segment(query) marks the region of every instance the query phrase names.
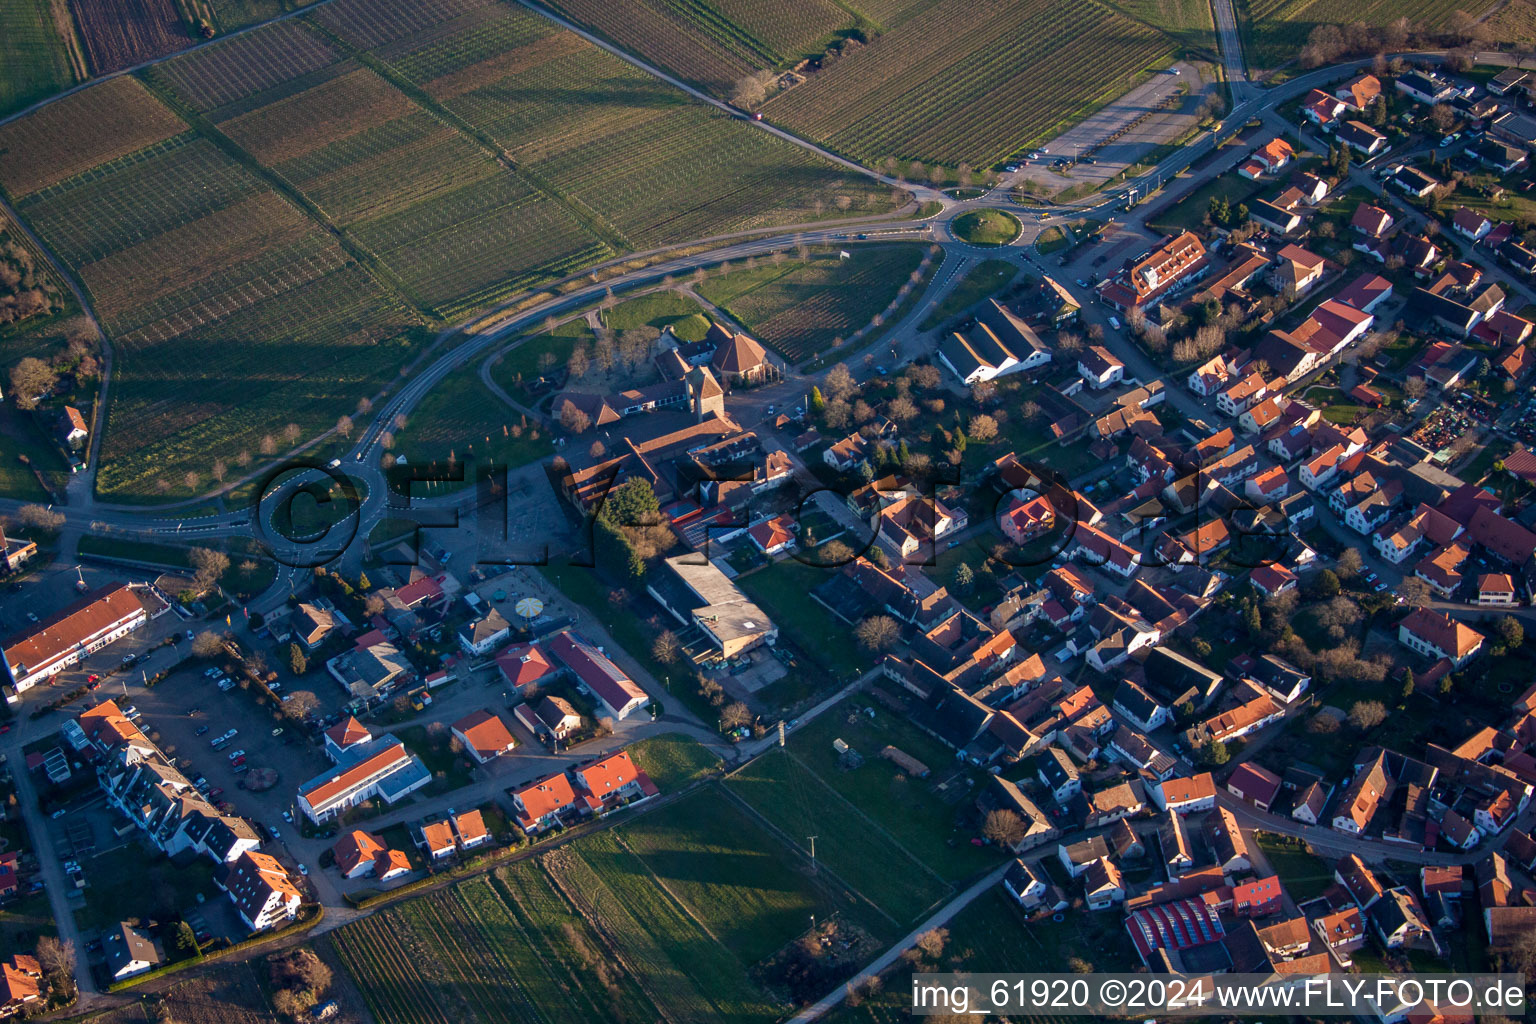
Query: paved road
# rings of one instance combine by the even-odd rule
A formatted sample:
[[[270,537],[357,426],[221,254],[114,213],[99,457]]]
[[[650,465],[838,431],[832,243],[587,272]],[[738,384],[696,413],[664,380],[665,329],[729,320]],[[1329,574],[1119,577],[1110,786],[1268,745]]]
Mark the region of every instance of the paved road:
[[[77,958],[75,977],[82,1005],[98,992],[94,979],[86,963],[86,956],[66,893],[71,890],[72,884],[66,876],[45,819],[38,805],[37,795],[31,776],[22,762],[21,742],[8,744],[7,755],[11,765],[18,803],[26,825],[30,842],[39,861],[39,868],[54,915],[54,920],[60,939],[73,945]]]

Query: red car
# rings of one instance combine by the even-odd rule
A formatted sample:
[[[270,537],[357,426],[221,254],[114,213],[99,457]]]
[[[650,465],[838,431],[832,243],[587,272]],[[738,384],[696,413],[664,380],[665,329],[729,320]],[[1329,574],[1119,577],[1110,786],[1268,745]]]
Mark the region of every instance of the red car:
[[[236,759],[231,763],[231,767],[238,767],[246,763],[246,758],[242,756],[242,757]]]

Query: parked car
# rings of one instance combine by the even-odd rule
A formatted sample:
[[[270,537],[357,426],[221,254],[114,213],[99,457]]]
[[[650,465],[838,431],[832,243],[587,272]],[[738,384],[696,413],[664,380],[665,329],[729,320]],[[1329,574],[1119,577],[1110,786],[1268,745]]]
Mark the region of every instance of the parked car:
[[[306,865],[302,863],[297,864],[299,872],[300,870],[301,875],[308,876],[309,871]]]
[[[195,735],[200,736],[204,735],[210,730],[209,726],[205,724],[198,727],[195,731]]]
[[[268,826],[268,832],[273,840],[281,840],[281,834],[275,826]]]

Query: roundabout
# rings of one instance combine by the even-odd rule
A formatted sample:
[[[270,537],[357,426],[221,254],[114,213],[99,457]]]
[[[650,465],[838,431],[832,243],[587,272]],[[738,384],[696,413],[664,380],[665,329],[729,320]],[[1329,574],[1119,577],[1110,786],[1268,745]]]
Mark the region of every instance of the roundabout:
[[[1016,216],[1004,210],[993,208],[984,208],[967,212],[950,221],[950,230],[957,239],[972,245],[987,247],[1000,247],[1013,243],[1023,231],[1022,223]]]

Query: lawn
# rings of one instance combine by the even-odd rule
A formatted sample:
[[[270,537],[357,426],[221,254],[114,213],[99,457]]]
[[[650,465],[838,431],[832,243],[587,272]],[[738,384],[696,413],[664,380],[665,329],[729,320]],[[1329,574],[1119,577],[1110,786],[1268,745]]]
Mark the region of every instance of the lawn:
[[[197,859],[184,867],[178,867],[158,852],[148,853],[136,841],[126,847],[102,853],[80,863],[87,883],[84,905],[76,911],[77,922],[83,930],[105,929],[125,919],[138,918],[163,920],[174,917],[179,911],[195,904],[196,894],[202,893],[211,900],[218,895],[213,883],[214,866],[204,859]]]
[[[933,310],[920,326],[920,330],[931,330],[944,324],[952,318],[960,315],[984,299],[1001,291],[1010,284],[1019,273],[1019,267],[1008,260],[984,260],[970,269],[962,279]]]
[[[922,731],[901,714],[856,695],[794,732],[788,746],[797,758],[937,874],[955,883],[997,864],[996,850],[970,846],[974,830],[957,827],[956,818],[972,810],[974,788],[981,781],[979,775],[956,769],[953,751]],[[921,761],[934,773],[928,779],[915,779],[879,754],[888,744]],[[866,759],[859,768],[844,771],[832,744],[841,738]]]
[[[1289,894],[1299,904],[1321,895],[1333,882],[1332,869],[1328,863],[1308,851],[1301,840],[1260,831],[1254,834],[1258,844]]]
[[[645,326],[661,330],[700,315],[703,311],[697,302],[680,292],[671,290],[659,290],[622,301],[603,312],[602,316],[604,324],[611,329],[620,331]]]
[[[39,472],[54,490],[61,490],[67,480],[67,466],[57,444],[44,432],[36,416],[18,410],[8,401],[0,410],[0,436],[5,440],[0,455],[0,495],[24,501],[50,503],[53,499],[38,478]]]
[[[660,887],[679,901],[715,938],[747,964],[758,963],[806,930],[811,915],[824,919],[833,912],[850,909],[854,903],[845,891],[829,888],[811,872],[809,861],[789,855],[782,843],[722,791],[712,788],[642,817],[616,831],[621,844],[641,859]]]
[[[1047,255],[1069,247],[1072,243],[1072,239],[1064,228],[1057,226],[1052,226],[1045,231],[1036,239],[1035,246],[1040,254]]]
[[[753,336],[795,363],[833,350],[911,290],[925,251],[919,244],[896,244],[887,246],[853,247],[845,260],[836,249],[816,254],[807,259],[767,260],[712,276],[696,289],[702,297],[725,311]]]
[[[952,229],[957,237],[974,245],[999,246],[1012,242],[1022,230],[1022,226],[1016,217],[1004,211],[987,209],[966,213],[952,222]]]
[[[464,473],[464,483],[439,485],[449,490],[473,483],[478,473],[492,466],[514,468],[537,460],[553,452],[551,438],[542,425],[515,411],[486,387],[480,376],[480,361],[474,360],[449,374],[424,397],[395,436],[393,452],[408,457],[409,465],[434,467],[437,472],[445,472],[456,465]]]
[[[721,759],[696,739],[680,733],[668,733],[641,740],[628,746],[627,750],[635,764],[648,775],[663,792],[674,792],[720,768]]]
[[[795,755],[775,748],[728,778],[726,785],[809,853],[810,836],[815,836],[816,860],[868,901],[871,907],[899,925],[914,921],[953,891],[951,886],[882,827]]]
[[[1153,223],[1148,224],[1155,230],[1167,233],[1200,228],[1209,211],[1211,199],[1219,196],[1224,198],[1234,207],[1250,201],[1271,186],[1269,182],[1254,182],[1234,174],[1223,174],[1207,184],[1193,190],[1184,197],[1157,212]]]
[[[473,761],[465,754],[455,754],[452,748],[453,742],[448,730],[439,723],[433,723],[440,733],[433,732],[428,726],[414,725],[397,730],[396,734],[410,752],[416,755],[433,776],[432,790],[436,792],[449,792],[468,784],[474,777]]]
[[[819,662],[829,675],[823,681],[828,687],[851,679],[874,665],[876,658],[853,643],[848,625],[837,619],[823,606],[808,597],[808,593],[827,579],[827,573],[839,570],[806,565],[792,558],[773,563],[759,571],[740,577],[737,582],[741,589],[769,615],[785,638],[791,641],[804,656]]]
[[[78,551],[82,557],[96,556],[177,568],[190,568],[190,547],[136,540],[124,537],[87,534],[79,538]],[[275,564],[260,555],[256,542],[238,542],[226,550],[230,558],[230,569],[220,582],[223,587],[238,597],[248,597],[264,592],[275,579]],[[214,544],[210,547],[223,549],[223,544]]]
[[[34,953],[38,937],[45,935],[57,935],[51,901],[46,891],[16,897],[0,909],[0,957],[8,958],[17,953]]]

